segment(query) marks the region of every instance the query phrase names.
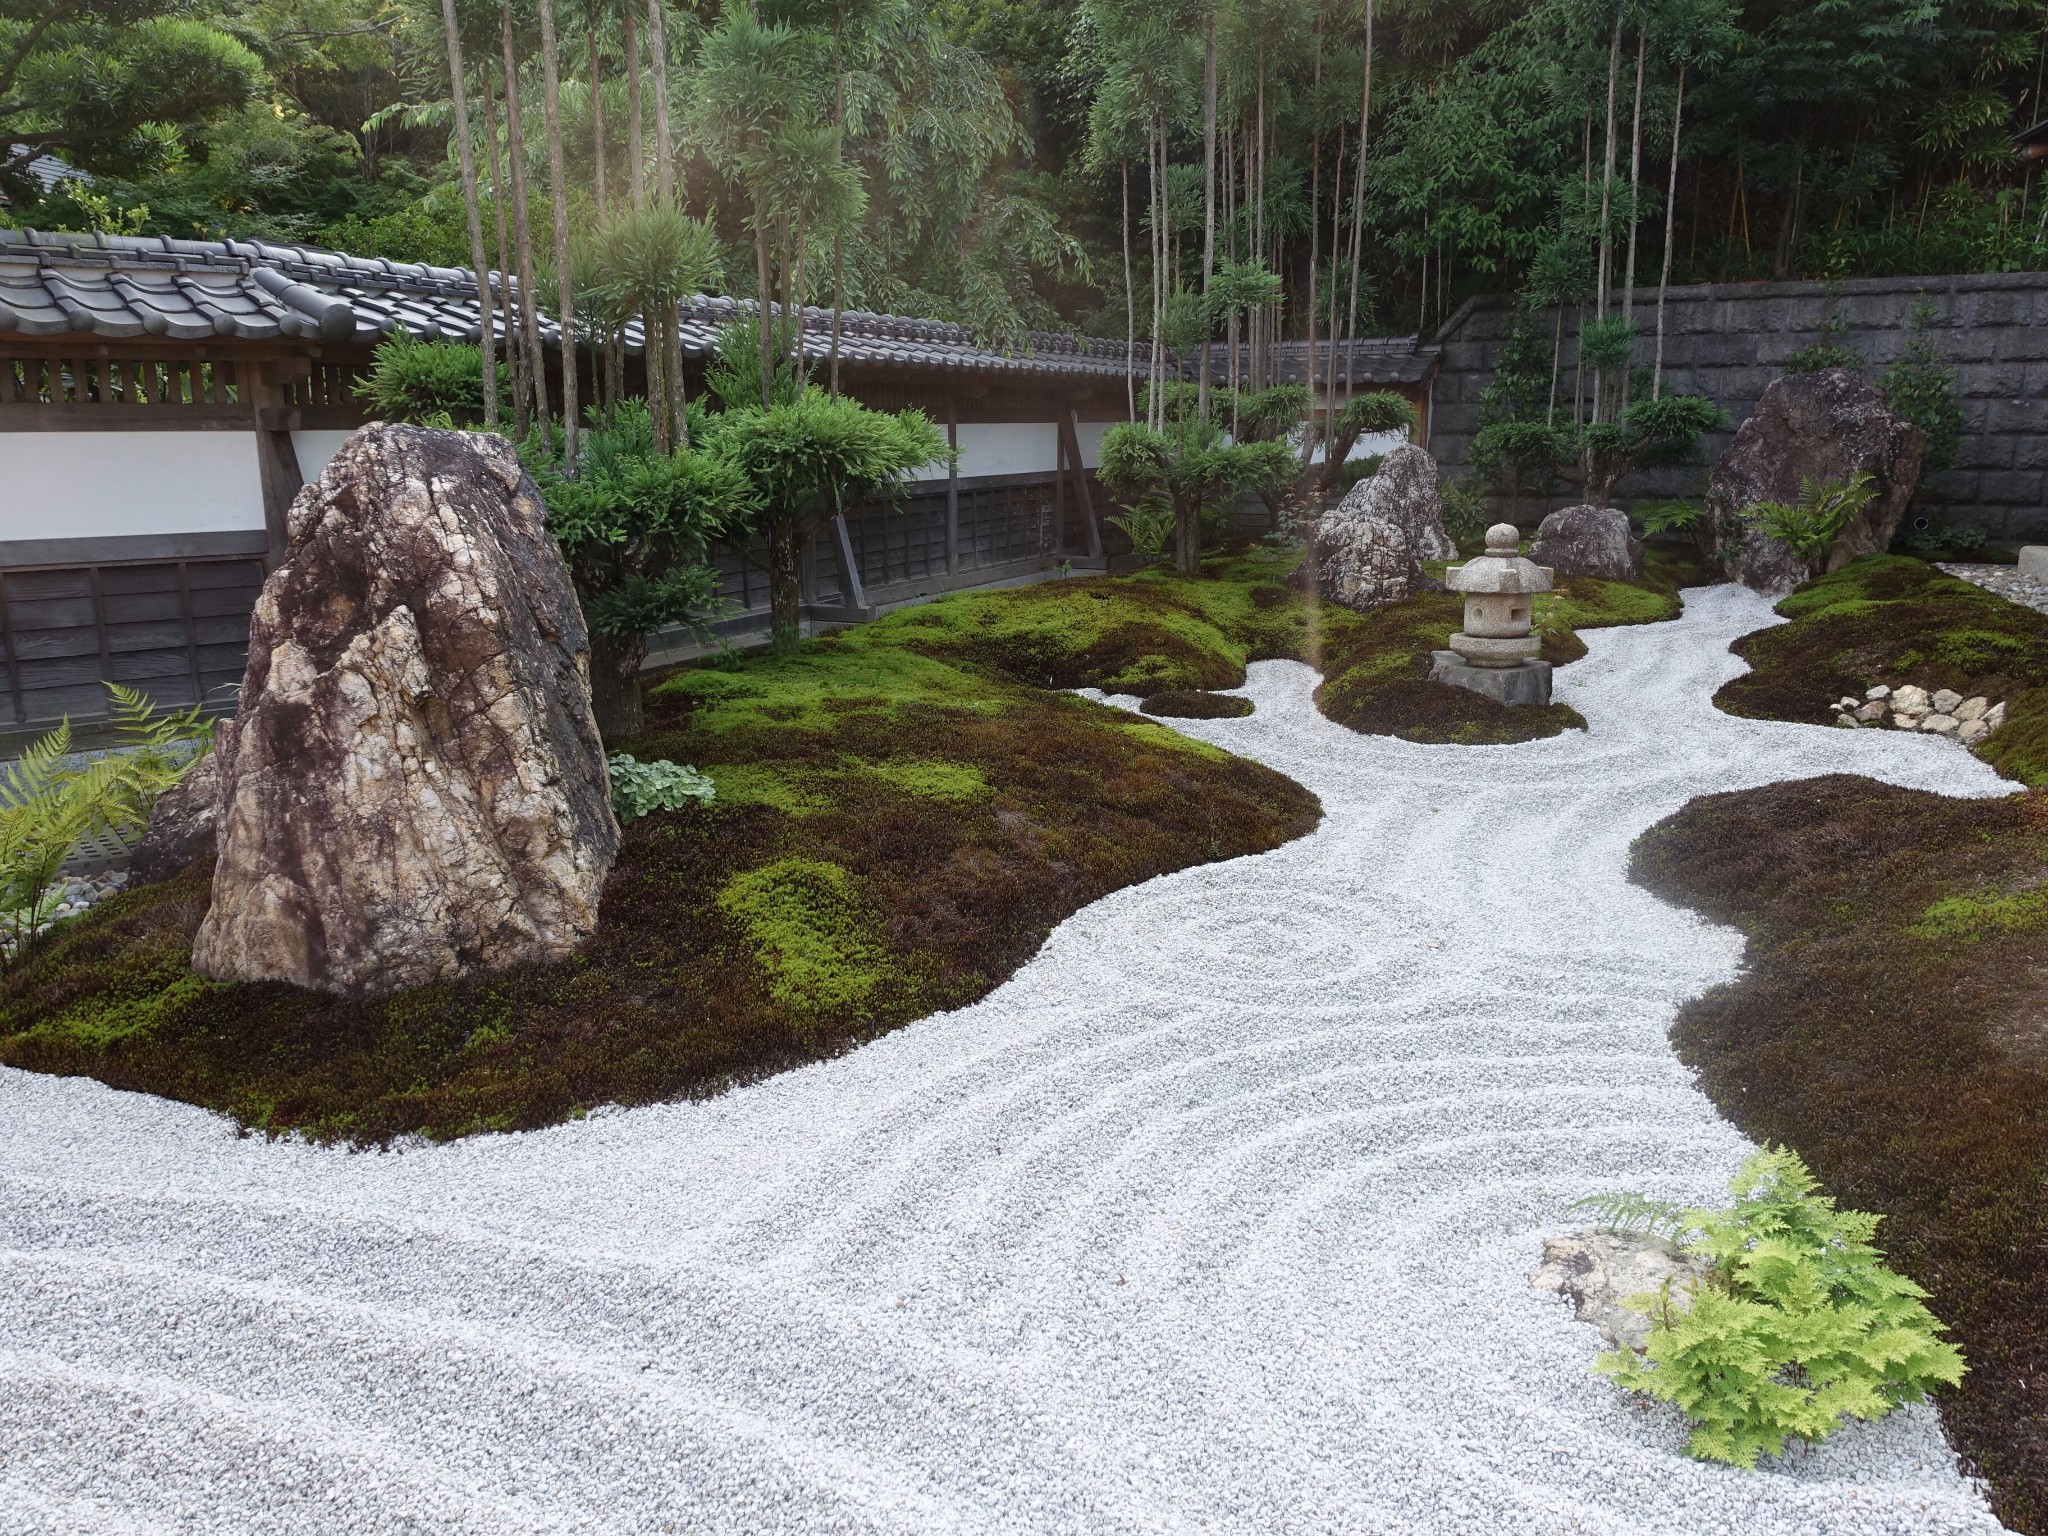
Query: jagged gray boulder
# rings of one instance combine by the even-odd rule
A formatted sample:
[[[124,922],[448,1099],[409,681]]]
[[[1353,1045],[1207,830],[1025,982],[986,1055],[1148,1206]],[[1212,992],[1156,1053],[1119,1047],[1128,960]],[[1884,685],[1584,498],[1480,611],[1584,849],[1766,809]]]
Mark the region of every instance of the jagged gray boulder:
[[[1841,568],[1854,559],[1888,549],[1915,491],[1926,441],[1921,429],[1891,414],[1875,390],[1846,369],[1783,376],[1770,384],[1714,470],[1705,499],[1716,555],[1730,579],[1771,596],[1781,595],[1816,575]],[[1846,483],[1858,470],[1871,474],[1878,494],[1820,560],[1808,560],[1742,519],[1743,510],[1763,501],[1797,502],[1803,482]]]
[[[346,994],[380,994],[485,969],[561,959],[592,933],[619,836],[588,689],[588,638],[564,562],[546,531],[543,503],[508,442],[496,437],[373,423],[354,435],[291,507],[285,561],[267,578],[254,611],[246,675],[234,721],[219,734],[220,814],[211,903],[194,945],[194,969],[224,980],[282,980]]]
[[[1536,564],[1552,568],[1558,577],[1586,576],[1609,580],[1636,580],[1643,575],[1644,543],[1634,532],[1627,514],[1619,509],[1578,505],[1550,513],[1540,524],[1529,556]]]
[[[209,751],[188,769],[179,782],[159,798],[152,810],[144,833],[133,851],[129,868],[129,885],[134,886],[171,879],[196,863],[214,857],[220,786],[218,754]]]
[[[1404,532],[1392,523],[1376,517],[1329,515],[1319,520],[1311,540],[1308,556],[1294,580],[1313,595],[1365,612],[1405,600],[1425,580]]]
[[[1388,453],[1374,474],[1356,483],[1327,518],[1376,518],[1401,530],[1416,561],[1453,561],[1460,553],[1445,528],[1438,467],[1426,450],[1414,444],[1401,444]]]

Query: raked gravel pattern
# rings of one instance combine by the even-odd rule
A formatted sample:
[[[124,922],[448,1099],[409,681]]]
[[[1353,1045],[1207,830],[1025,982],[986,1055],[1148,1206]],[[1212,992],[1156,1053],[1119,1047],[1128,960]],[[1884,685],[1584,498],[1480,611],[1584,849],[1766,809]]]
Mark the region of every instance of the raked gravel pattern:
[[[1508,748],[1429,748],[1352,734],[1317,715],[1305,666],[1257,664],[1254,716],[1178,727],[1273,764],[1323,797],[1321,830],[1271,854],[1191,870],[1116,893],[1062,924],[1035,960],[981,1003],[715,1101],[614,1112],[544,1132],[372,1155],[245,1139],[205,1112],[80,1081],[0,1071],[0,1529],[13,1533],[967,1532],[1898,1533],[1998,1530],[1926,1408],[1904,1412],[1753,1474],[1686,1461],[1681,1423],[1589,1374],[1598,1335],[1527,1283],[1571,1198],[1623,1186],[1695,1202],[1717,1198],[1747,1146],[1695,1087],[1666,1042],[1674,1007],[1736,973],[1741,942],[1625,882],[1629,840],[1695,795],[1845,769],[1960,796],[2007,792],[1982,763],[1934,739],[1731,719],[1708,699],[1740,666],[1726,642],[1773,620],[1760,598],[1732,586],[1692,592],[1679,622],[1589,633],[1590,655],[1557,679],[1593,730]]]

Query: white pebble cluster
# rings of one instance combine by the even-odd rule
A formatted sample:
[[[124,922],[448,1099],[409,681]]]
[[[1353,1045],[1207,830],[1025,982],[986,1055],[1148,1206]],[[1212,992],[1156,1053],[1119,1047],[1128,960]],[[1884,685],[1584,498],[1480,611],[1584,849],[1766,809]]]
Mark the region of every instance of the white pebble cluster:
[[[264,1140],[188,1106],[0,1068],[0,1531],[254,1536],[923,1535],[1349,1535],[1945,1536],[1999,1529],[1925,1406],[1906,1409],[1752,1473],[1687,1460],[1685,1424],[1591,1374],[1600,1333],[1528,1283],[1574,1198],[1614,1189],[1715,1204],[1748,1145],[1700,1092],[1667,1038],[1679,1002],[1737,976],[1743,940],[1627,882],[1631,839],[1697,795],[1840,771],[1966,796],[2009,793],[1986,765],[1925,735],[1734,719],[1708,700],[1741,667],[1728,642],[1774,620],[1762,598],[1732,586],[1691,593],[1679,621],[1586,633],[1590,656],[1558,673],[1558,693],[1592,728],[1514,747],[1432,747],[1347,732],[1316,712],[1313,672],[1293,662],[1253,666],[1254,715],[1176,727],[1272,765],[1321,796],[1321,827],[1270,854],[1193,868],[1115,893],[1062,924],[1032,961],[980,1003],[715,1099],[606,1113],[540,1132],[368,1155]]]
[[[1948,688],[1931,692],[1917,685],[1905,684],[1895,687],[1879,683],[1868,689],[1862,700],[1849,695],[1835,701],[1836,724],[1850,728],[1887,727],[1920,732],[1972,746],[2003,726],[2007,717],[2006,703],[1981,696],[1966,697]]]

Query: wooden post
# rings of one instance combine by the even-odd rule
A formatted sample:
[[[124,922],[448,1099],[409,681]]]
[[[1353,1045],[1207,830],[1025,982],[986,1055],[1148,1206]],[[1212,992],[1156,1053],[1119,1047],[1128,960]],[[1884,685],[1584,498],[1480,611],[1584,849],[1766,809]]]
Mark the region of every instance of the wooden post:
[[[1069,406],[1064,408],[1059,426],[1060,438],[1060,454],[1064,467],[1072,478],[1075,502],[1080,511],[1086,538],[1087,556],[1098,560],[1104,554],[1101,530],[1086,480],[1086,473],[1078,443],[1078,412]]]
[[[946,570],[949,577],[957,574],[959,567],[959,496],[957,399],[949,390],[947,431],[949,447],[952,451],[948,466],[946,501],[945,548]]]
[[[842,600],[846,606],[857,609],[866,609],[868,604],[846,518],[842,511],[832,519],[834,547],[841,578]]]
[[[273,368],[253,363],[248,369],[248,392],[254,407],[259,476],[266,526],[266,572],[277,568],[284,559],[289,508],[304,483],[291,434],[299,426],[300,414],[297,408],[283,403],[283,388]]]

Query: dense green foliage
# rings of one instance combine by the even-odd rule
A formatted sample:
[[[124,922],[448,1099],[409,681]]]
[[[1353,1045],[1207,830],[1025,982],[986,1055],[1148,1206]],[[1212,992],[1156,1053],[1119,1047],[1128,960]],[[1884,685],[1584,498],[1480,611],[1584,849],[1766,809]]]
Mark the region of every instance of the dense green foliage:
[[[1299,463],[1293,447],[1275,439],[1228,442],[1220,419],[1171,415],[1160,429],[1134,422],[1115,425],[1103,435],[1099,474],[1113,493],[1141,507],[1152,497],[1171,509],[1177,568],[1185,575],[1200,574],[1203,514],[1210,509],[1224,510],[1229,500],[1246,493],[1275,491],[1292,480]]]
[[[73,757],[69,721],[29,745],[0,772],[0,967],[19,961],[51,918],[52,894],[65,863],[83,840],[102,831],[132,840],[139,835],[157,798],[178,781],[197,759],[210,728],[202,723],[198,705],[179,711],[161,711],[132,689],[109,682],[111,727],[121,750],[81,760]]]
[[[1619,1348],[1601,1356],[1596,1367],[1622,1386],[1676,1404],[1694,1421],[1691,1454],[1753,1468],[1759,1454],[1779,1455],[1788,1437],[1819,1443],[1850,1417],[1869,1421],[1963,1378],[1962,1356],[1940,1338],[1941,1326],[1926,1309],[1924,1289],[1889,1269],[1872,1243],[1881,1217],[1837,1209],[1793,1151],[1767,1148],[1747,1158],[1730,1184],[1731,1207],[1689,1209],[1668,1222],[1677,1244],[1709,1262],[1707,1278],[1676,1305],[1671,1294],[1631,1297],[1629,1304],[1653,1320],[1644,1353]]]
[[[1924,300],[1915,307],[1910,338],[1904,351],[1884,368],[1876,386],[1891,413],[1920,427],[1927,439],[1921,473],[1934,474],[1953,466],[1962,440],[1963,424],[1961,405],[1955,389],[1953,369],[1941,364],[1927,333],[1933,317],[1933,307]]]
[[[356,386],[356,393],[372,418],[454,428],[471,428],[483,422],[482,358],[477,344],[446,342],[418,343],[402,330],[377,347],[369,373]],[[503,363],[497,364],[500,403],[506,399],[510,371]]]
[[[642,763],[627,752],[610,753],[607,764],[613,810],[622,825],[658,810],[675,812],[711,802],[715,797],[715,782],[692,767],[665,760]]]
[[[1741,516],[1760,531],[1783,544],[1810,566],[1827,555],[1845,528],[1865,510],[1878,493],[1871,474],[1857,470],[1847,482],[1819,482],[1803,476],[1796,502],[1762,501],[1742,509]]]
[[[2048,796],[1957,798],[1838,775],[1698,798],[1637,840],[1632,875],[1657,894],[1744,933],[1748,946],[1739,977],[1681,1005],[1672,1040],[1704,1091],[1749,1138],[1791,1146],[1842,1204],[1882,1214],[1888,1264],[1921,1286],[1971,1367],[1959,1387],[1937,1392],[1944,1428],[1966,1466],[1987,1481],[1992,1509],[2008,1528],[2034,1536],[2048,1530],[2048,1420],[2040,1412],[2043,1318],[2048,1315],[2048,907],[2032,904],[2048,854]],[[1913,603],[1902,596],[1877,607],[1913,624]],[[1836,581],[1830,602],[1853,602],[1849,587]]]
[[[1274,336],[1315,332],[1428,330],[1471,291],[1522,289],[1543,333],[1549,305],[1586,306],[1588,321],[1651,329],[1673,138],[1679,163],[1670,255],[1674,280],[2016,269],[2043,259],[2034,165],[2013,156],[2006,136],[2036,117],[2039,16],[2011,2],[1794,6],[1774,0],[1668,0],[1622,8],[1560,0],[1513,8],[1450,0],[1378,10],[1369,53],[1362,0],[882,0],[875,4],[671,12],[665,24],[679,200],[713,222],[734,291],[799,286],[810,300],[957,318],[1015,345],[1029,325],[1079,324],[1098,333],[1233,339],[1224,373],[1267,386]],[[23,146],[0,163],[8,218],[42,227],[268,235],[401,258],[467,262],[439,8],[425,0],[0,0],[0,143]],[[565,169],[574,228],[596,228],[600,161],[616,204],[634,155],[623,13],[603,5],[560,8]],[[478,141],[485,94],[498,106],[484,177],[486,231],[494,226],[505,126],[495,7],[458,6]],[[534,6],[514,6],[530,175],[541,208],[547,176]],[[1218,90],[1215,275],[1203,279],[1202,53],[1213,17]],[[45,192],[25,171],[28,157],[49,150],[94,176]],[[642,167],[656,140],[644,13],[639,22]],[[1371,121],[1358,121],[1369,67]]]

